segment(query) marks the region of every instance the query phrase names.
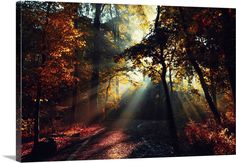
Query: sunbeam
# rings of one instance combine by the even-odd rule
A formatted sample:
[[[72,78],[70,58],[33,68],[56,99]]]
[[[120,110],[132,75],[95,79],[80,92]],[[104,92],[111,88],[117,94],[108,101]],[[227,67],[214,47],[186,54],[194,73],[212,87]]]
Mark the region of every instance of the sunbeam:
[[[55,160],[65,160],[130,158],[166,156],[176,156],[210,154],[235,154],[236,141],[235,136],[235,53],[234,39],[235,33],[235,13],[233,9],[210,8],[152,5],[140,5],[91,3],[24,1],[17,1],[16,6],[16,88],[16,107],[17,161],[24,162]]]
[[[131,99],[125,103],[125,106],[122,106],[122,112],[116,121],[113,125],[115,127],[122,127],[124,128],[129,125],[130,121],[135,118],[136,115],[140,110],[142,106],[143,100],[148,87],[151,82],[152,81],[148,78],[145,78],[145,81],[143,85],[133,92]],[[120,100],[122,101],[125,97],[124,98]]]

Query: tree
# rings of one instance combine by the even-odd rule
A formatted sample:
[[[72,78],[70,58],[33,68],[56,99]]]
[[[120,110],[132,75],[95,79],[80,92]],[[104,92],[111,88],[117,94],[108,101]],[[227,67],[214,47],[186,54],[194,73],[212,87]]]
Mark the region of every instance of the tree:
[[[148,66],[149,71],[149,73],[148,71],[150,77],[155,78],[155,76],[160,75],[164,90],[166,99],[167,118],[169,129],[171,136],[172,140],[172,144],[174,148],[175,153],[178,154],[179,150],[178,143],[178,139],[176,127],[173,114],[173,110],[171,102],[169,88],[166,80],[167,66],[165,62],[166,62],[166,58],[167,56],[164,52],[164,48],[166,47],[168,38],[168,30],[162,27],[161,28],[160,16],[161,10],[159,6],[157,8],[157,16],[155,20],[155,24],[154,29],[151,33],[147,38],[142,40],[142,42],[128,49],[124,52],[128,55],[129,59],[135,60],[136,62],[136,66],[142,65],[142,64],[141,60],[146,57],[152,57],[152,64],[149,68]],[[160,64],[161,68],[158,68]]]
[[[92,113],[94,113],[98,112],[99,107],[98,104],[98,90],[99,82],[99,78],[100,54],[101,56],[100,45],[101,47],[100,41],[101,37],[100,28],[101,23],[100,22],[100,17],[102,12],[103,6],[102,4],[96,4],[95,7],[94,27],[95,32],[94,33],[94,37],[93,44],[94,50],[92,56],[92,62],[93,68],[92,68],[91,87],[91,92],[92,90],[90,97],[90,109],[94,109],[89,111]]]
[[[38,73],[38,76],[37,81],[38,79],[37,88],[36,103],[36,107],[34,115],[34,121],[35,119],[34,126],[34,146],[36,149],[39,141],[39,116],[40,106],[42,90],[41,89],[42,86],[41,81],[41,77]],[[45,15],[46,21],[45,26],[49,25],[48,24],[48,15],[50,11],[51,5],[51,3],[49,3],[47,4],[46,17]],[[45,62],[46,57],[45,54],[41,54],[41,57],[43,58],[38,58],[38,62],[39,66],[43,65]],[[44,48],[47,49],[46,39],[46,35],[45,33],[41,34],[43,35],[42,38],[43,42],[46,42],[43,45]]]
[[[39,123],[40,103],[48,103],[52,104],[60,101],[60,98],[66,94],[65,89],[72,90],[70,87],[73,85],[73,68],[71,65],[71,61],[73,57],[73,50],[75,45],[80,51],[85,47],[85,42],[84,37],[87,35],[82,31],[75,31],[73,25],[73,20],[71,16],[70,11],[64,12],[64,8],[58,3],[36,2],[20,2],[22,17],[22,40],[23,44],[22,55],[22,70],[23,68],[22,77],[23,97],[28,100],[23,100],[23,109],[31,109],[31,105],[35,107],[33,115],[35,122],[35,140],[35,144],[38,144],[39,130]],[[24,110],[24,114],[32,112]],[[36,13],[39,17],[34,17]],[[79,80],[77,76],[75,80]]]
[[[196,61],[196,60],[192,54],[192,53],[193,52],[189,51],[190,47],[190,45],[189,45],[191,41],[189,38],[190,38],[187,28],[186,24],[185,23],[186,21],[184,16],[184,12],[182,8],[179,8],[180,14],[182,21],[183,30],[186,35],[186,54],[188,55],[188,59],[192,65],[194,69],[198,75],[199,79],[205,95],[205,97],[211,110],[214,115],[216,122],[221,123],[220,115],[214,103],[210,94],[209,93],[209,89],[205,81],[204,76],[201,69]]]
[[[190,79],[189,84],[196,72],[203,90],[205,97],[210,109],[214,116],[217,122],[220,122],[220,115],[212,99],[211,94],[214,96],[214,92],[210,93],[208,84],[205,82],[210,78],[207,74],[207,69],[211,69],[214,67],[210,64],[215,64],[218,62],[215,60],[209,61],[209,58],[217,58],[218,53],[213,51],[219,50],[217,42],[217,38],[212,36],[210,31],[219,30],[213,29],[208,29],[212,22],[213,27],[219,28],[220,24],[216,22],[213,26],[212,20],[206,20],[205,17],[207,11],[208,13],[208,9],[193,9],[183,8],[175,9],[177,8],[166,7],[165,11],[162,15],[163,20],[162,20],[165,27],[174,33],[174,37],[172,37],[173,42],[177,43],[176,51],[179,55],[175,55],[174,59],[176,63],[174,63],[178,68],[177,72]],[[218,10],[210,10],[216,14],[211,16],[215,19],[217,13],[216,11]],[[175,44],[170,44],[169,47],[175,47]],[[185,14],[185,11],[188,11],[188,15]],[[184,73],[182,72],[183,70],[184,67]],[[215,75],[217,72],[215,70]]]
[[[78,48],[75,44],[74,51],[74,87],[72,93],[73,98],[72,101],[72,121],[73,123],[76,122],[76,111],[78,106],[78,102],[79,90],[78,91],[79,81],[78,79],[79,75],[79,69],[78,65],[79,67],[78,61],[79,63],[79,59],[81,55],[79,53]],[[73,17],[74,21],[74,27],[77,31],[78,30],[78,26],[79,22],[78,21],[78,5],[73,5],[74,11]]]
[[[223,45],[223,49],[225,53],[225,66],[228,72],[229,78],[230,83],[233,95],[234,101],[235,103],[235,10],[227,9],[222,9],[222,13],[223,35],[223,42],[222,40]]]

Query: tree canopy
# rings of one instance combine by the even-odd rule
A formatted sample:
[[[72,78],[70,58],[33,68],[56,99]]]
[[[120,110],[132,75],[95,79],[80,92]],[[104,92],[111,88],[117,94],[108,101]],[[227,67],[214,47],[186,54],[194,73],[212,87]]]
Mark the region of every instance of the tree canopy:
[[[168,131],[170,139],[167,141],[172,148],[175,156],[185,153],[181,147],[183,135],[188,138],[190,144],[196,144],[190,148],[198,149],[199,154],[201,150],[198,143],[210,146],[214,154],[233,154],[232,150],[236,143],[235,138],[235,20],[236,16],[235,9],[206,8],[156,6],[109,4],[75,3],[25,1],[16,3],[17,65],[17,98],[23,102],[17,102],[17,131],[22,135],[22,139],[33,140],[32,154],[37,153],[43,137],[62,134],[70,137],[77,134],[82,135],[90,134],[100,127],[89,128],[92,123],[111,127],[118,126],[125,128],[138,120],[142,122],[137,126],[137,134],[143,132],[138,128],[147,122],[151,127],[150,136],[157,136],[158,132],[164,133]],[[157,125],[153,126],[150,120],[156,121]],[[166,131],[159,129],[164,124]],[[220,142],[221,146],[217,145],[216,141]],[[136,133],[132,129],[131,134]]]

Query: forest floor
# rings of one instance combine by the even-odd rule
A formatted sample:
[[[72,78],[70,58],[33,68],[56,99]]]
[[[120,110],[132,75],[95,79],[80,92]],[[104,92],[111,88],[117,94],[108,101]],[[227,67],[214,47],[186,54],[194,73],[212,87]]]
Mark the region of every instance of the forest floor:
[[[99,127],[93,127],[92,132],[89,132],[84,136],[79,135],[75,132],[69,136],[61,142],[57,152],[54,156],[53,156],[44,160],[56,161],[59,160],[80,160],[103,159],[112,159],[133,158],[162,157],[166,157],[175,156],[173,148],[171,144],[171,139],[167,127],[166,121],[154,121],[136,120],[120,119],[117,121],[107,121],[99,125]],[[189,151],[183,151],[183,155],[190,155]],[[185,150],[189,148],[184,147]],[[31,159],[26,161],[31,161]],[[180,146],[183,147],[183,144]]]
[[[173,150],[172,146],[168,143],[168,139],[166,136],[164,141],[163,138],[159,139],[157,138],[153,139],[154,133],[149,132],[145,133],[144,128],[148,132],[147,124],[150,129],[150,122],[154,125],[155,121],[149,121],[151,122],[133,120],[131,121],[122,119],[119,122],[113,123],[109,121],[104,123],[104,128],[93,134],[90,137],[83,141],[78,143],[76,142],[72,143],[72,145],[61,151],[55,156],[49,160],[78,160],[101,159],[110,159],[133,158],[169,156],[173,156]],[[158,135],[164,137],[162,128],[162,135]]]

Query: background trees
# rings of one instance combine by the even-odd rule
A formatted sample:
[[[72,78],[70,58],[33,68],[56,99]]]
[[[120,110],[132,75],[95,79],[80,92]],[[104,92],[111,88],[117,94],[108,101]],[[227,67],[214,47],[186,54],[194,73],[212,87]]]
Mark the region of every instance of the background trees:
[[[168,124],[172,139],[172,144],[178,154],[178,138],[188,120],[200,121],[210,114],[219,125],[223,125],[224,114],[234,107],[235,89],[235,49],[234,45],[235,41],[235,10],[227,9],[192,8],[177,7],[103,4],[83,4],[51,2],[17,2],[17,8],[17,56],[18,66],[22,66],[22,73],[17,75],[22,77],[23,121],[34,119],[34,131],[30,133],[34,136],[36,145],[40,137],[39,131],[51,128],[51,134],[61,127],[71,126],[77,123],[89,124],[104,120],[111,114],[115,114],[116,118],[129,111],[137,116],[131,115],[130,119],[151,117],[156,120],[164,119]],[[42,124],[38,119],[43,119]]]

